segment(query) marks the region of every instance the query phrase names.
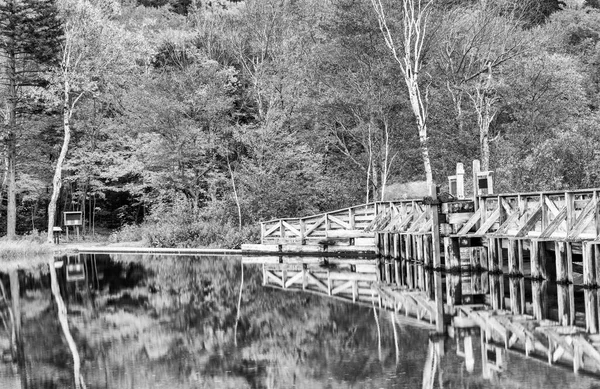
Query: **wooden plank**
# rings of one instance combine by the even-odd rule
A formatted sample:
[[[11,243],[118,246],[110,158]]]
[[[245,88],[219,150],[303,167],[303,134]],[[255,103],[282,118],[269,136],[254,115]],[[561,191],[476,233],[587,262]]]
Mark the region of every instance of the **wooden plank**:
[[[304,273],[305,272],[301,271],[299,272],[287,280],[286,279],[285,286],[283,287],[287,288],[296,282],[301,281],[302,281],[304,277]]]
[[[330,214],[328,217],[329,221],[333,222],[337,224],[343,228],[347,230],[350,230],[351,228],[350,224],[349,224],[337,217]]]
[[[265,274],[267,277],[267,279],[270,279],[274,281],[274,282],[282,287],[284,287],[284,283],[283,280],[276,276],[272,271],[267,271],[266,269]]]
[[[410,226],[406,231],[407,232],[414,232],[418,231],[421,225],[427,218],[427,212],[422,212],[418,217]]]
[[[309,271],[307,271],[306,276],[308,280],[313,282],[315,284],[326,293],[329,294],[330,289],[329,289],[327,285],[325,285],[322,281],[317,278]]]
[[[306,230],[305,236],[308,236],[319,227],[324,223],[326,222],[327,216],[323,216],[318,220],[311,226]]]
[[[487,233],[490,228],[500,219],[501,212],[500,208],[497,208],[484,223],[483,222],[481,226],[475,233],[475,235],[480,235],[482,236]]]
[[[264,252],[262,253],[279,252],[280,250],[280,245],[276,244],[244,244],[241,246],[242,252]]]
[[[519,211],[515,211],[499,226],[498,230],[492,235],[498,236],[502,236],[506,234],[510,226],[511,227],[519,218]]]
[[[374,238],[374,232],[368,232],[361,230],[330,230],[326,232],[326,237],[331,238]]]
[[[589,286],[596,286],[596,270],[594,267],[594,255],[593,244],[586,242],[582,242],[583,266],[583,279],[584,285]]]
[[[542,207],[540,203],[535,209],[531,215],[518,231],[515,237],[522,237],[526,235],[534,228],[536,223],[541,220],[542,212]]]
[[[478,223],[481,218],[482,213],[481,209],[478,209],[465,225],[458,231],[457,235],[463,235],[468,234],[471,229]]]
[[[263,236],[263,237],[267,237],[273,233],[274,232],[280,229],[280,225],[278,222],[277,224],[270,228],[266,230]]]
[[[572,240],[574,239],[578,239],[581,234],[590,224],[594,220],[596,205],[593,199],[591,199],[582,210],[579,216],[576,220],[571,228],[568,233],[568,238]]]
[[[339,293],[344,290],[353,288],[353,286],[355,283],[355,281],[350,280],[336,287],[331,290],[331,294],[334,295]]]
[[[555,218],[559,215],[560,212],[558,208],[552,200],[550,200],[550,198],[546,196],[544,196],[544,202],[548,210]]]
[[[282,222],[283,226],[293,233],[297,236],[302,236],[301,232],[293,226],[288,223],[289,222],[283,221]]]
[[[543,231],[542,232],[540,236],[540,239],[547,239],[551,237],[551,236],[556,230],[560,225],[560,224],[566,220],[567,212],[567,208],[565,205],[556,216],[549,224],[547,228]]]

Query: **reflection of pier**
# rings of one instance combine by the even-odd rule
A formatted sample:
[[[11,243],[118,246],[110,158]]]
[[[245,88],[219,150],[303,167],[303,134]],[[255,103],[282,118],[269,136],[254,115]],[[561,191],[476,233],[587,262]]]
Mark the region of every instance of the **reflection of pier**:
[[[476,271],[472,269],[447,273],[433,270],[416,261],[396,260],[355,260],[332,258],[290,257],[282,256],[265,258],[255,257],[244,258],[244,263],[257,263],[262,265],[263,285],[277,289],[315,293],[370,307],[375,306],[395,313],[397,318],[408,317],[407,323],[435,329],[440,321],[445,324],[449,335],[457,341],[458,355],[464,358],[467,371],[474,371],[475,360],[480,358],[483,377],[488,378],[506,369],[506,352],[514,352],[554,364],[569,365],[576,371],[600,372],[600,335],[595,334],[598,330],[598,290],[578,288],[577,295],[583,293],[586,306],[575,305],[576,285],[551,283],[547,281]],[[443,353],[443,338],[436,340],[435,353]],[[437,309],[436,296],[443,296],[443,314]],[[440,368],[437,362],[431,365]]]

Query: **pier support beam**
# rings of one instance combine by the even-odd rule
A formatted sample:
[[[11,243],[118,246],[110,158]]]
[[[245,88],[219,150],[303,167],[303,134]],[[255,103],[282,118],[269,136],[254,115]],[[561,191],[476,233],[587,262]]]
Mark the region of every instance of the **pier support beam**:
[[[536,240],[532,240],[530,243],[530,251],[531,271],[531,275],[532,279],[548,279],[547,268],[547,252],[545,246],[545,242]]]
[[[492,308],[495,310],[504,309],[505,304],[504,295],[504,276],[500,274],[492,274],[489,276],[490,288],[490,297]]]
[[[544,280],[537,279],[532,281],[532,298],[533,314],[536,320],[542,320],[548,318],[548,281]]]
[[[445,263],[446,270],[455,270],[460,269],[460,255],[459,238],[448,237],[444,237]]]
[[[556,281],[559,283],[573,283],[572,253],[571,248],[571,242],[561,242],[557,241],[555,244],[556,272]]]
[[[523,275],[523,261],[522,240],[510,239],[508,241],[508,271],[510,275]]]
[[[502,251],[501,240],[496,238],[488,238],[488,270],[493,273],[498,273],[502,272]]]
[[[597,285],[596,272],[596,263],[597,259],[594,255],[594,245],[588,242],[582,242],[583,266],[583,281],[584,285],[589,287],[593,287]]]

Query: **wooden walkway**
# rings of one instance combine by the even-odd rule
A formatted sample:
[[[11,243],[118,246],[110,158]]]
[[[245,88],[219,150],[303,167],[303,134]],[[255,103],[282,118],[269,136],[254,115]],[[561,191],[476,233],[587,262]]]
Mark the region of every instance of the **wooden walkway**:
[[[418,321],[435,325],[437,333],[445,333],[447,329],[459,328],[458,335],[481,330],[484,348],[496,342],[508,349],[517,349],[528,355],[544,356],[550,363],[560,362],[572,365],[574,371],[583,370],[597,372],[600,368],[600,298],[596,289],[600,286],[600,189],[498,194],[494,192],[494,172],[481,172],[477,160],[473,165],[472,196],[467,199],[464,190],[464,169],[458,165],[456,175],[449,177],[450,194],[440,195],[435,191],[427,198],[365,204],[309,217],[271,220],[261,224],[261,244],[242,247],[244,253],[263,251],[277,256],[311,254],[324,255],[357,254],[364,255],[377,254],[380,267],[376,274],[353,275],[346,279],[334,271],[304,267],[265,268],[265,282],[286,289],[293,288],[316,291],[356,302],[375,303],[383,308],[406,313]],[[460,274],[466,270],[486,276],[466,279]],[[556,300],[551,322],[547,302]],[[548,296],[549,284],[555,296]],[[507,291],[504,276],[509,276]],[[532,290],[526,293],[525,282]],[[575,295],[583,297],[583,301],[576,300]]]

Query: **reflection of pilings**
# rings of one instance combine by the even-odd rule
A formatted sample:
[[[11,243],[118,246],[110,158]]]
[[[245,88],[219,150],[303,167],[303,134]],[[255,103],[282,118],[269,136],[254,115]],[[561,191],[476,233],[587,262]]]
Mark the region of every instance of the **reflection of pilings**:
[[[436,331],[439,333],[445,333],[444,318],[444,305],[443,301],[442,280],[442,276],[440,271],[433,272],[434,282],[434,293],[436,308]]]
[[[598,291],[594,289],[585,289],[584,292],[585,312],[586,324],[586,331],[593,334],[598,333]]]
[[[509,290],[511,306],[511,312],[514,314],[525,314],[525,285],[523,277],[509,277]]]
[[[544,280],[532,280],[532,298],[533,314],[535,319],[540,320],[547,319],[548,315],[548,281]]]
[[[503,276],[500,274],[490,274],[489,278],[490,292],[490,298],[493,310],[504,309],[504,287]]]
[[[568,326],[569,325],[574,325],[575,317],[574,294],[574,284],[557,284],[557,291],[558,313],[558,322],[562,325]]]
[[[454,307],[456,305],[460,305],[462,301],[462,292],[461,273],[446,273],[446,302],[450,307]]]

